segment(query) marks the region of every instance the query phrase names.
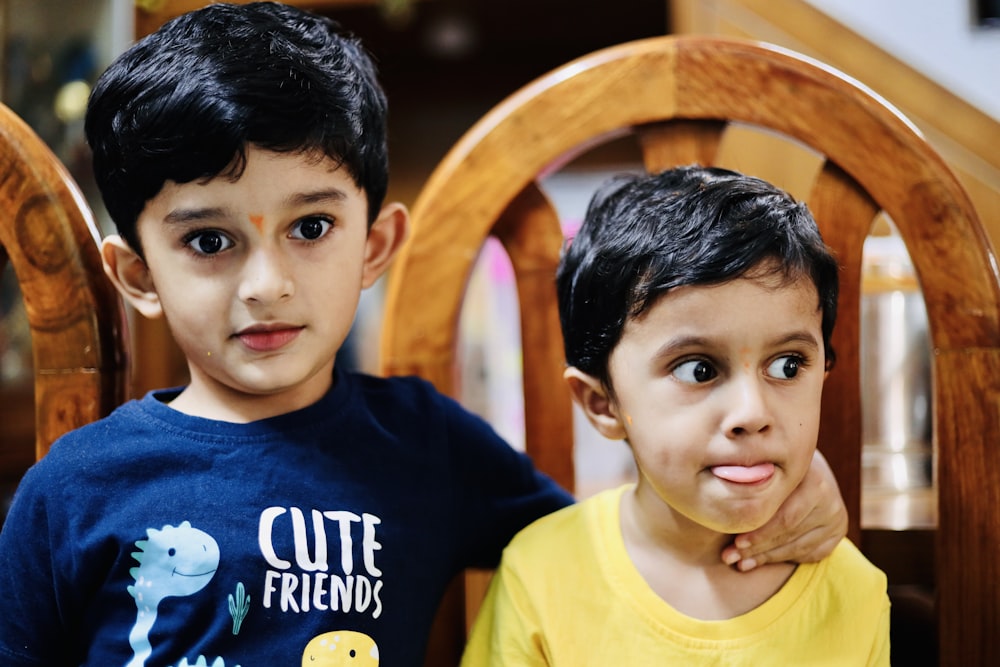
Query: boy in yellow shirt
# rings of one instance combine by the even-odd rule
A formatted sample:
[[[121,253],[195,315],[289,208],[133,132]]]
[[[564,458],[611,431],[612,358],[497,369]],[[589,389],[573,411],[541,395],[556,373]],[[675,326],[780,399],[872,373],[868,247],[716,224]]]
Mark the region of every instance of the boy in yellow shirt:
[[[725,170],[687,167],[650,175],[620,177],[605,185],[593,198],[582,227],[565,252],[558,275],[559,301],[568,367],[565,375],[576,401],[602,436],[628,442],[638,467],[638,483],[606,492],[537,521],[519,534],[507,548],[467,648],[463,665],[788,665],[889,665],[889,607],[885,577],[845,538],[827,558],[812,564],[771,563],[745,573],[721,563],[716,554],[734,535],[764,525],[804,477],[816,450],[823,383],[834,360],[830,339],[836,316],[839,271],[806,207],[768,183]]]

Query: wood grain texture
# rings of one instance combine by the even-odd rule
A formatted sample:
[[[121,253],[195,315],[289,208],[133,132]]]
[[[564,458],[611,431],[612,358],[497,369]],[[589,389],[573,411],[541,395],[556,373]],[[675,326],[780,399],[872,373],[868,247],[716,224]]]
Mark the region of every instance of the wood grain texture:
[[[563,242],[563,236],[558,216],[552,205],[537,186],[529,184],[502,214],[493,229],[509,256],[514,271],[520,305],[526,304],[520,321],[522,341],[531,342],[522,346],[523,384],[525,405],[546,405],[546,411],[525,410],[525,448],[539,469],[560,482],[569,492],[574,490],[573,434],[572,402],[564,387],[562,375],[565,368],[554,281]]]
[[[821,157],[806,198],[842,266],[842,294],[834,343],[838,358],[824,394],[821,447],[834,468],[851,512],[851,536],[859,539],[861,424],[859,340],[861,250],[877,214],[884,213],[895,223],[912,258],[927,306],[933,352],[934,441],[939,453],[940,519],[935,558],[941,664],[1000,665],[997,555],[1000,551],[1000,409],[1000,290],[995,257],[969,197],[942,158],[898,111],[833,69],[786,51],[739,39],[673,35],[639,41],[591,53],[531,83],[493,109],[460,140],[435,170],[414,206],[412,235],[390,274],[381,351],[384,373],[416,373],[429,378],[443,391],[454,394],[458,324],[465,288],[480,248],[491,233],[517,239],[512,254],[535,242],[543,255],[556,246],[549,215],[534,192],[542,177],[609,138],[635,134],[649,170],[697,160],[711,163],[729,126],[748,126],[787,138]],[[560,360],[538,361],[538,356],[557,355],[558,324],[544,314],[552,297],[533,289],[521,293],[522,320],[532,319],[534,328],[524,330],[526,379],[536,371],[550,374]],[[525,403],[528,440],[556,442],[556,456],[565,456],[565,445],[543,428],[548,416],[562,414],[566,389],[551,387]],[[571,467],[544,463],[563,484],[571,484]],[[450,626],[459,647],[465,618],[453,618]],[[447,664],[454,656],[436,655],[427,664]],[[533,213],[511,216],[506,212],[523,208]]]
[[[873,88],[911,118],[954,170],[971,197],[995,247],[1000,247],[1000,149],[1000,122],[990,116],[874,43],[803,0],[674,0],[670,3],[671,23],[674,32],[723,35],[766,41],[805,53],[833,66]]]
[[[127,361],[124,311],[116,293],[104,276],[97,243],[97,230],[86,202],[64,167],[32,130],[10,110],[0,105],[0,227],[0,243],[14,271],[25,304],[33,348],[36,425],[36,456],[41,457],[59,435],[107,414],[123,400],[126,394]]]

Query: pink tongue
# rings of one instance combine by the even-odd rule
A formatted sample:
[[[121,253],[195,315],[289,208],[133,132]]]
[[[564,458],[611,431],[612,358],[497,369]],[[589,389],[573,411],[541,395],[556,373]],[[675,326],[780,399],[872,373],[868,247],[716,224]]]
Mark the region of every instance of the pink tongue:
[[[763,463],[752,466],[717,466],[712,468],[713,474],[718,477],[724,480],[737,483],[755,483],[766,479],[772,475],[774,471],[774,465],[771,463]]]

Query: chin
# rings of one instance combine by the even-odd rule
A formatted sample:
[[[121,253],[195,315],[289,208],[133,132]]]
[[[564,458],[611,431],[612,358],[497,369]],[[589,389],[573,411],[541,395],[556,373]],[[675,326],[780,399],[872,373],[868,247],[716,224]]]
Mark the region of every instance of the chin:
[[[775,514],[780,504],[768,503],[743,503],[742,506],[733,508],[720,518],[719,525],[716,529],[723,533],[730,534],[738,534],[750,532],[764,526]]]

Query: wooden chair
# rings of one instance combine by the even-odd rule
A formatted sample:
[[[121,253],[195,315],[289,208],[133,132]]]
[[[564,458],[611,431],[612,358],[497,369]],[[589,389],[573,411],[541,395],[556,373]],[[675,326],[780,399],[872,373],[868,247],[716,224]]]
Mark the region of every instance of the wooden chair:
[[[484,242],[491,235],[501,240],[514,268],[520,304],[526,449],[539,465],[567,488],[573,489],[573,432],[570,401],[561,378],[563,361],[552,280],[563,240],[559,218],[541,183],[548,174],[609,142],[634,141],[646,170],[688,163],[719,164],[729,136],[754,127],[803,147],[817,159],[803,194],[842,265],[842,293],[834,343],[839,357],[825,389],[820,447],[834,469],[851,513],[850,537],[860,541],[861,417],[859,354],[862,246],[879,213],[889,216],[905,242],[924,293],[933,348],[933,441],[937,451],[938,521],[934,550],[937,630],[941,665],[1000,665],[1000,370],[1000,295],[996,260],[972,204],[946,165],[909,122],[871,92],[829,68],[775,47],[723,38],[667,36],[634,42],[592,53],[532,82],[497,106],[464,135],[437,167],[414,206],[411,238],[390,272],[380,353],[383,373],[424,375],[446,394],[459,395],[457,364],[459,322],[466,287]],[[433,646],[429,664],[454,664],[468,618],[458,593],[443,604],[439,629],[448,638]],[[480,592],[470,591],[469,602],[473,614]],[[736,158],[725,165],[742,169],[748,163]]]
[[[889,214],[909,248],[927,303],[934,354],[934,439],[938,457],[939,525],[936,537],[935,577],[941,664],[1000,665],[998,548],[1000,541],[1000,461],[993,438],[1000,431],[998,333],[1000,295],[995,260],[971,204],[943,162],[905,120],[872,95],[829,70],[782,51],[755,44],[708,38],[664,38],[624,45],[587,56],[525,87],[491,112],[460,141],[434,173],[414,209],[414,232],[389,281],[382,357],[385,372],[421,374],[455,395],[457,327],[465,284],[487,235],[500,237],[514,265],[522,311],[527,448],[542,467],[570,489],[573,483],[571,407],[561,379],[562,355],[551,280],[563,239],[557,216],[538,183],[544,175],[611,137],[634,136],[648,170],[695,161],[714,163],[737,125],[761,127],[807,146],[821,158],[806,198],[843,264],[843,292],[836,338],[838,364],[826,387],[822,448],[834,467],[853,516],[851,535],[857,539],[860,455],[860,412],[858,356],[861,245],[878,211]],[[9,111],[0,107],[0,264],[9,260],[20,284],[33,337],[38,456],[62,433],[106,414],[126,397],[127,360],[122,306],[101,272],[94,223],[77,188],[52,153]],[[453,664],[461,647],[466,620],[464,598],[453,595],[446,601],[431,649],[432,663]]]
[[[99,236],[91,211],[72,178],[55,155],[21,119],[6,107],[0,104],[0,270],[9,261],[20,287],[30,328],[34,365],[35,455],[40,459],[59,435],[106,415],[126,398],[128,368],[126,324],[121,300],[103,273],[97,240]]]

